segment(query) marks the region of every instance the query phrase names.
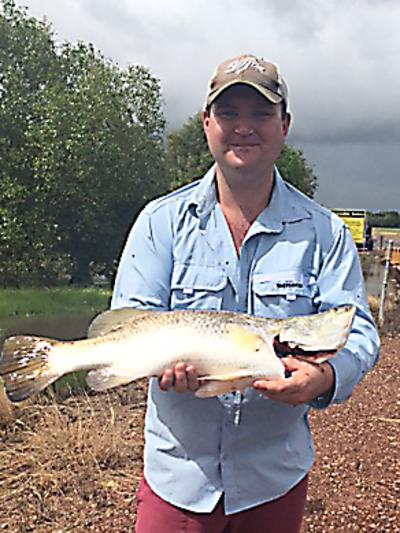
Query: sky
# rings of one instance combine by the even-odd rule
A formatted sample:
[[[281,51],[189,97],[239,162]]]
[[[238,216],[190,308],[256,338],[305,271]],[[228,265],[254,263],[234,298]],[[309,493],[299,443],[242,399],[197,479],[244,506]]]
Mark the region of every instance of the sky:
[[[17,0],[17,4],[27,6],[30,14],[51,23],[59,42],[91,41],[104,55],[123,68],[130,64],[146,65],[161,82],[168,128],[176,129],[203,107],[208,81],[218,63],[243,53],[251,53],[278,64],[289,87],[289,105],[293,120],[287,143],[302,151],[318,178],[316,200],[327,207],[378,210],[400,210],[400,0],[217,0],[58,0]]]

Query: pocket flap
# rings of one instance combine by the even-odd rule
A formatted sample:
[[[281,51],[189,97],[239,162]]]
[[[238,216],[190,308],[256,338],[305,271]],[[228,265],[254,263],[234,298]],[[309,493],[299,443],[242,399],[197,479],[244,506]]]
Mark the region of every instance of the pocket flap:
[[[179,289],[185,291],[197,290],[212,291],[219,291],[225,288],[227,284],[227,274],[221,269],[217,267],[202,266],[185,264],[175,264],[172,275],[171,284],[171,289]]]

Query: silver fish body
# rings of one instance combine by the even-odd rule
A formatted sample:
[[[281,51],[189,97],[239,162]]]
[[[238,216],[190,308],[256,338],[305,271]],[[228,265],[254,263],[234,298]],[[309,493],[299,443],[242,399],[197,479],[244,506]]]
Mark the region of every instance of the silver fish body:
[[[5,341],[0,366],[0,374],[3,378],[8,396],[12,401],[20,401],[38,392],[60,377],[71,372],[85,369],[90,370],[87,379],[89,386],[96,390],[103,390],[147,376],[159,376],[180,361],[195,366],[200,377],[201,386],[195,394],[199,397],[208,397],[248,387],[255,379],[284,377],[284,367],[277,353],[292,354],[320,362],[330,357],[344,346],[350,330],[355,310],[353,306],[344,306],[321,313],[286,319],[266,319],[239,313],[208,311],[138,311],[130,309],[107,311],[95,319],[90,327],[88,339],[62,342],[57,340],[27,336],[11,337]]]

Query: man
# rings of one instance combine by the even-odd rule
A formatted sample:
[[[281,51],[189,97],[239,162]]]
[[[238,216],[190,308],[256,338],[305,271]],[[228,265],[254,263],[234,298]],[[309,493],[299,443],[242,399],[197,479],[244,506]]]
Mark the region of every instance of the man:
[[[318,366],[292,358],[284,358],[288,378],[257,381],[241,395],[237,393],[209,399],[197,399],[193,393],[198,387],[196,369],[182,363],[166,370],[160,380],[151,379],[145,428],[144,477],[138,491],[137,531],[141,533],[182,531],[215,533],[242,532],[289,533],[299,532],[306,497],[307,474],[313,463],[313,450],[307,416],[310,407],[320,408],[346,400],[362,377],[374,364],[378,355],[378,336],[367,305],[357,253],[349,232],[339,219],[283,181],[274,165],[287,135],[290,124],[287,87],[275,65],[248,54],[222,63],[211,80],[205,110],[202,116],[204,130],[215,164],[203,179],[149,204],[135,222],[124,251],[116,281],[112,304],[114,308],[126,306],[166,310],[187,308],[239,311],[266,317],[283,317],[312,313],[343,304],[353,304],[358,308],[347,346],[330,361]]]

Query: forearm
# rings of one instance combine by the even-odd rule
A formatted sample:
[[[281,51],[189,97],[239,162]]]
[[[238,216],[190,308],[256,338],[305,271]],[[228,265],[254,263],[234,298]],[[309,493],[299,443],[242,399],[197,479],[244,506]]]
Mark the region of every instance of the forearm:
[[[329,362],[334,372],[334,385],[331,396],[327,402],[326,394],[323,399],[319,398],[311,403],[312,407],[320,408],[325,407],[331,403],[342,403],[351,395],[355,387],[369,370],[373,368],[379,356],[379,336],[367,303],[362,273],[356,248],[347,229],[343,228],[330,251],[325,258],[318,280],[319,292],[316,303],[321,310],[337,305],[350,304],[355,306],[356,312],[349,338],[344,349],[333,357]]]

